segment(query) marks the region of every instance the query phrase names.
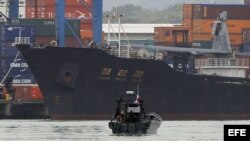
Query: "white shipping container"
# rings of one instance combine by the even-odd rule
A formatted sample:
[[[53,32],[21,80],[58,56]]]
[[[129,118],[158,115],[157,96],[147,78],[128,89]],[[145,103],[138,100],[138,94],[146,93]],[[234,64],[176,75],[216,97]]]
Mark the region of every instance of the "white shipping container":
[[[0,11],[6,16],[9,17],[9,13],[8,2],[10,0],[0,0]],[[19,18],[25,18],[25,12],[26,0],[19,0]],[[0,16],[0,21],[6,21],[6,18],[5,20],[4,16]]]

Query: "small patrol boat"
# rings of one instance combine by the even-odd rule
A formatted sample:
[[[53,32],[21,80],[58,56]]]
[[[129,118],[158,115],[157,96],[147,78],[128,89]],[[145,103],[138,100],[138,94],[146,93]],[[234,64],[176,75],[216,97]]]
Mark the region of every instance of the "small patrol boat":
[[[140,97],[139,94],[135,95],[133,91],[127,91],[126,94],[121,95],[117,102],[116,112],[109,123],[109,128],[112,129],[113,134],[127,134],[131,135],[152,134],[156,134],[158,129],[161,125],[162,119],[159,115],[153,112],[147,113],[145,113],[145,110],[143,106],[143,101]]]

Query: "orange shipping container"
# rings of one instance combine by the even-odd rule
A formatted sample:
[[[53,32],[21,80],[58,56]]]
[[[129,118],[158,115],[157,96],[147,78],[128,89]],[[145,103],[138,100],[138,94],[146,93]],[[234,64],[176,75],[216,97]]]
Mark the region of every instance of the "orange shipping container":
[[[163,42],[169,44],[173,43],[174,42],[174,38],[173,31],[175,30],[179,31],[182,30],[186,30],[189,32],[188,35],[188,42],[191,43],[192,41],[192,35],[189,31],[190,31],[190,27],[179,26],[175,26],[173,27],[155,27],[154,30],[154,37],[155,43]],[[183,40],[183,36],[180,32],[178,35],[177,33],[177,42],[182,42]]]
[[[83,30],[93,30],[92,20],[81,20],[80,23],[80,29]]]
[[[191,4],[183,4],[183,18],[186,19],[191,19],[192,17],[192,11],[193,5]]]
[[[205,34],[207,33],[201,34],[193,33],[193,40],[197,40],[201,41],[199,40],[206,41],[211,41],[212,39],[212,35],[210,34]]]
[[[237,47],[242,44],[242,38],[241,34],[237,34],[237,33],[235,34],[229,34],[230,41],[232,46]],[[193,36],[193,40],[197,40],[208,41],[213,41],[213,37],[212,35],[207,33],[206,35],[206,33],[202,34],[198,34],[194,33]]]
[[[193,23],[191,19],[183,19],[183,26],[191,27]]]
[[[82,39],[87,38],[91,38],[92,40],[93,36],[93,31],[91,30],[81,30],[80,33],[81,34],[81,38],[84,38]]]
[[[242,43],[242,34],[229,34],[230,41],[232,45],[232,46],[237,47],[239,47]]]
[[[250,15],[245,13],[250,13],[250,6],[248,5],[230,5],[216,4],[210,5],[212,4],[193,4],[193,8],[192,17],[194,19],[216,19],[218,16],[218,14],[224,11],[227,11],[228,17],[228,19],[234,19],[243,20],[250,19]]]
[[[208,20],[193,20],[193,33],[211,33],[212,27],[212,23],[213,25],[214,20],[210,19]],[[242,33],[242,29],[245,28],[250,28],[250,20],[228,20],[227,22],[228,28],[228,32],[231,33]]]
[[[186,26],[191,26],[192,24],[192,19],[191,21],[192,17],[192,6],[193,8],[192,4],[183,4],[183,25]]]

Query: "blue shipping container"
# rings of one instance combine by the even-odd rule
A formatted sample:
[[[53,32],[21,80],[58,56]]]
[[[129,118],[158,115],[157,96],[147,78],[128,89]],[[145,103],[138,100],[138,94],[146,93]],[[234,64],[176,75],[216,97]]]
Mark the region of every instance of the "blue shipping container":
[[[16,59],[16,56],[1,56],[0,59],[0,80],[2,81],[7,74],[7,77],[12,77],[13,79],[13,83],[16,84],[36,84],[36,82],[32,73],[28,67],[28,65],[21,55],[22,54],[19,54]]]
[[[246,43],[242,45],[240,49],[241,52],[250,53],[250,43]]]
[[[1,41],[14,41],[15,39],[15,37],[20,37],[18,36],[25,37],[30,37],[30,41],[33,42],[35,42],[35,34],[36,34],[35,30],[35,26],[33,25],[2,25],[1,28]]]
[[[17,48],[12,46],[3,46],[1,47],[0,48],[1,58],[4,57],[9,57],[16,56],[18,52]]]
[[[13,84],[36,84],[36,82],[33,76],[34,75],[24,74],[10,74],[6,77],[12,77],[13,79]],[[4,75],[0,75],[0,79],[3,80],[3,78],[6,76]]]
[[[4,73],[8,72],[11,67],[11,69],[10,73],[21,73],[32,74],[29,68],[28,69],[28,65],[22,57],[16,57],[18,58],[12,57],[6,57],[4,58],[2,57],[1,56],[0,61],[1,66],[0,73]]]

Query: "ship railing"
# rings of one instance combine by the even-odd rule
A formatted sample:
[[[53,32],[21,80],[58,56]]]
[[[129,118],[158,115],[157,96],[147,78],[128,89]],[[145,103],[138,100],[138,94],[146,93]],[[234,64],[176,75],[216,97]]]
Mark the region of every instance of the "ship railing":
[[[149,52],[148,50],[139,48],[133,48],[125,46],[124,46],[120,48],[120,52],[119,54],[119,49],[116,47],[102,48],[102,50],[109,54],[117,57],[126,58],[144,59],[151,60],[164,60],[164,56],[163,53],[159,52]]]
[[[160,122],[162,121],[162,119],[159,115],[154,112],[151,112],[147,115],[152,116]]]
[[[15,42],[13,43],[18,44],[23,44],[30,45],[30,37],[15,37]]]
[[[249,59],[242,58],[238,59],[232,58],[207,58],[205,59],[195,59],[195,65],[196,69],[200,68],[211,67],[232,67],[245,68],[249,68]]]

